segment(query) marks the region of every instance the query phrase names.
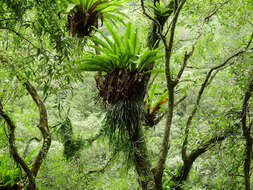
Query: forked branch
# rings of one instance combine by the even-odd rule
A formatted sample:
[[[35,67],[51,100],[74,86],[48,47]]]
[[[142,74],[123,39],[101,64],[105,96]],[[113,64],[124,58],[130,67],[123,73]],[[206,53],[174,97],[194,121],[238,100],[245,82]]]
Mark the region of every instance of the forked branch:
[[[36,186],[35,183],[35,178],[32,172],[29,168],[28,166],[19,154],[15,145],[15,132],[16,126],[12,120],[9,116],[3,109],[2,103],[0,101],[0,116],[3,117],[3,118],[8,125],[9,127],[9,133],[8,137],[9,141],[10,153],[17,164],[19,164],[25,172],[28,178],[29,182],[29,187],[32,189],[30,190],[34,190]]]
[[[217,144],[220,143],[228,137],[234,132],[230,131],[229,131],[224,134],[222,134],[218,136],[213,137],[207,141],[198,146],[196,149],[192,150],[188,157],[187,158],[184,162],[182,167],[178,175],[174,175],[172,178],[172,181],[182,184],[187,178],[191,169],[192,166],[195,160],[204,153]],[[182,188],[178,188],[176,189],[180,189]]]
[[[221,64],[210,69],[206,76],[204,81],[201,86],[199,90],[198,95],[196,100],[195,105],[187,121],[184,134],[186,134],[185,135],[182,147],[182,152],[181,150],[182,155],[182,159],[185,160],[187,159],[187,155],[186,154],[188,141],[189,131],[190,126],[192,122],[192,120],[195,115],[197,111],[204,91],[210,82],[211,82],[210,79],[212,76],[213,72],[217,71],[217,72],[222,70],[225,69],[228,64],[233,65],[230,62],[232,59],[241,55],[246,52],[249,48],[253,38],[253,33],[252,33],[250,38],[245,49],[241,50],[236,53],[232,55],[228,58]]]

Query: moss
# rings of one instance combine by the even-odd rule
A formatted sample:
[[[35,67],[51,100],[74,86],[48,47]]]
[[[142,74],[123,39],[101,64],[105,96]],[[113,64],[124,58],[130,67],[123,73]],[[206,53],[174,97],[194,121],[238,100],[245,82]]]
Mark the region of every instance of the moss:
[[[64,150],[63,153],[64,157],[68,160],[72,158],[83,146],[84,144],[81,139],[74,139],[73,137],[73,133],[72,124],[69,118],[67,118],[63,124],[62,124],[58,130],[58,132],[60,135],[61,140],[64,146]]]

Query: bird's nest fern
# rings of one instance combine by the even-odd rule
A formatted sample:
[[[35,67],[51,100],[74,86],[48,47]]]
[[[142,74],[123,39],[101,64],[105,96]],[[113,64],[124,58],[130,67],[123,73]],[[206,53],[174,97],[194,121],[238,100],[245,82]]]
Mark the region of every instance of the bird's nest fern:
[[[144,117],[144,109],[142,97],[144,93],[145,73],[149,71],[146,69],[149,64],[160,59],[163,55],[157,55],[159,49],[150,50],[142,48],[142,43],[139,42],[138,33],[136,29],[134,29],[131,23],[128,24],[124,35],[119,35],[117,31],[115,31],[109,23],[105,22],[108,30],[110,33],[111,39],[98,29],[100,37],[93,35],[89,38],[97,44],[94,48],[100,51],[100,56],[94,53],[90,53],[82,59],[77,61],[79,65],[79,70],[84,71],[98,71],[102,72],[102,80],[97,81],[97,85],[99,92],[99,96],[102,97],[107,109],[106,116],[104,122],[103,129],[109,138],[110,144],[114,151],[122,151],[127,154],[130,159],[135,152],[135,145],[133,142],[134,136]]]
[[[89,36],[90,34],[94,29],[94,28],[98,28],[98,23],[100,19],[102,26],[103,22],[105,18],[113,23],[123,22],[123,18],[127,16],[122,12],[121,12],[119,8],[123,6],[124,1],[112,0],[69,0],[70,5],[69,3],[67,10],[68,17],[68,21],[66,25],[68,29],[72,34],[72,36],[78,35],[76,36],[80,37]]]

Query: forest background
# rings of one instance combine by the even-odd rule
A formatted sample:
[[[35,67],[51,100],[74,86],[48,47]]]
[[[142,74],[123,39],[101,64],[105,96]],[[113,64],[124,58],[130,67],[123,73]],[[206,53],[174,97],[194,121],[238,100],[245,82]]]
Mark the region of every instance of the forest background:
[[[250,189],[253,185],[252,147],[253,141],[252,127],[253,87],[253,0],[195,0],[191,1],[181,0],[145,0],[102,1],[92,0],[0,0],[0,189],[111,189],[115,190],[144,189],[156,190],[167,189],[224,189],[229,190]]]

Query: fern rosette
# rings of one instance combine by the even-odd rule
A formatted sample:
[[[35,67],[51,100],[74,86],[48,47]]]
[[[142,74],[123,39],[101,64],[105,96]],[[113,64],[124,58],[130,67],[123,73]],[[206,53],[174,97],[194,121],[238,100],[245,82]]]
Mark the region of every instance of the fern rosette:
[[[101,52],[101,54],[90,53],[89,55],[78,61],[80,64],[80,71],[98,71],[106,73],[102,84],[97,84],[100,92],[100,96],[103,97],[105,103],[114,103],[122,99],[135,99],[143,89],[144,85],[144,75],[146,71],[145,68],[151,63],[161,58],[163,55],[157,55],[159,49],[150,50],[142,48],[142,43],[139,42],[138,34],[137,29],[134,29],[131,23],[127,24],[126,30],[124,34],[120,36],[112,27],[107,21],[106,25],[112,39],[105,35],[102,31],[98,30],[98,33],[102,36],[100,37],[93,35],[89,38],[98,45],[92,46],[97,50]]]
[[[98,28],[98,23],[100,19],[102,26],[104,19],[108,20],[112,23],[116,23],[121,22],[123,23],[123,18],[127,17],[126,16],[123,12],[120,11],[120,7],[122,7],[125,0],[68,0],[68,6],[67,10],[68,18],[67,26],[68,30],[72,33],[72,36],[78,35],[76,36],[80,37],[89,36],[91,32],[92,32],[94,28]]]

